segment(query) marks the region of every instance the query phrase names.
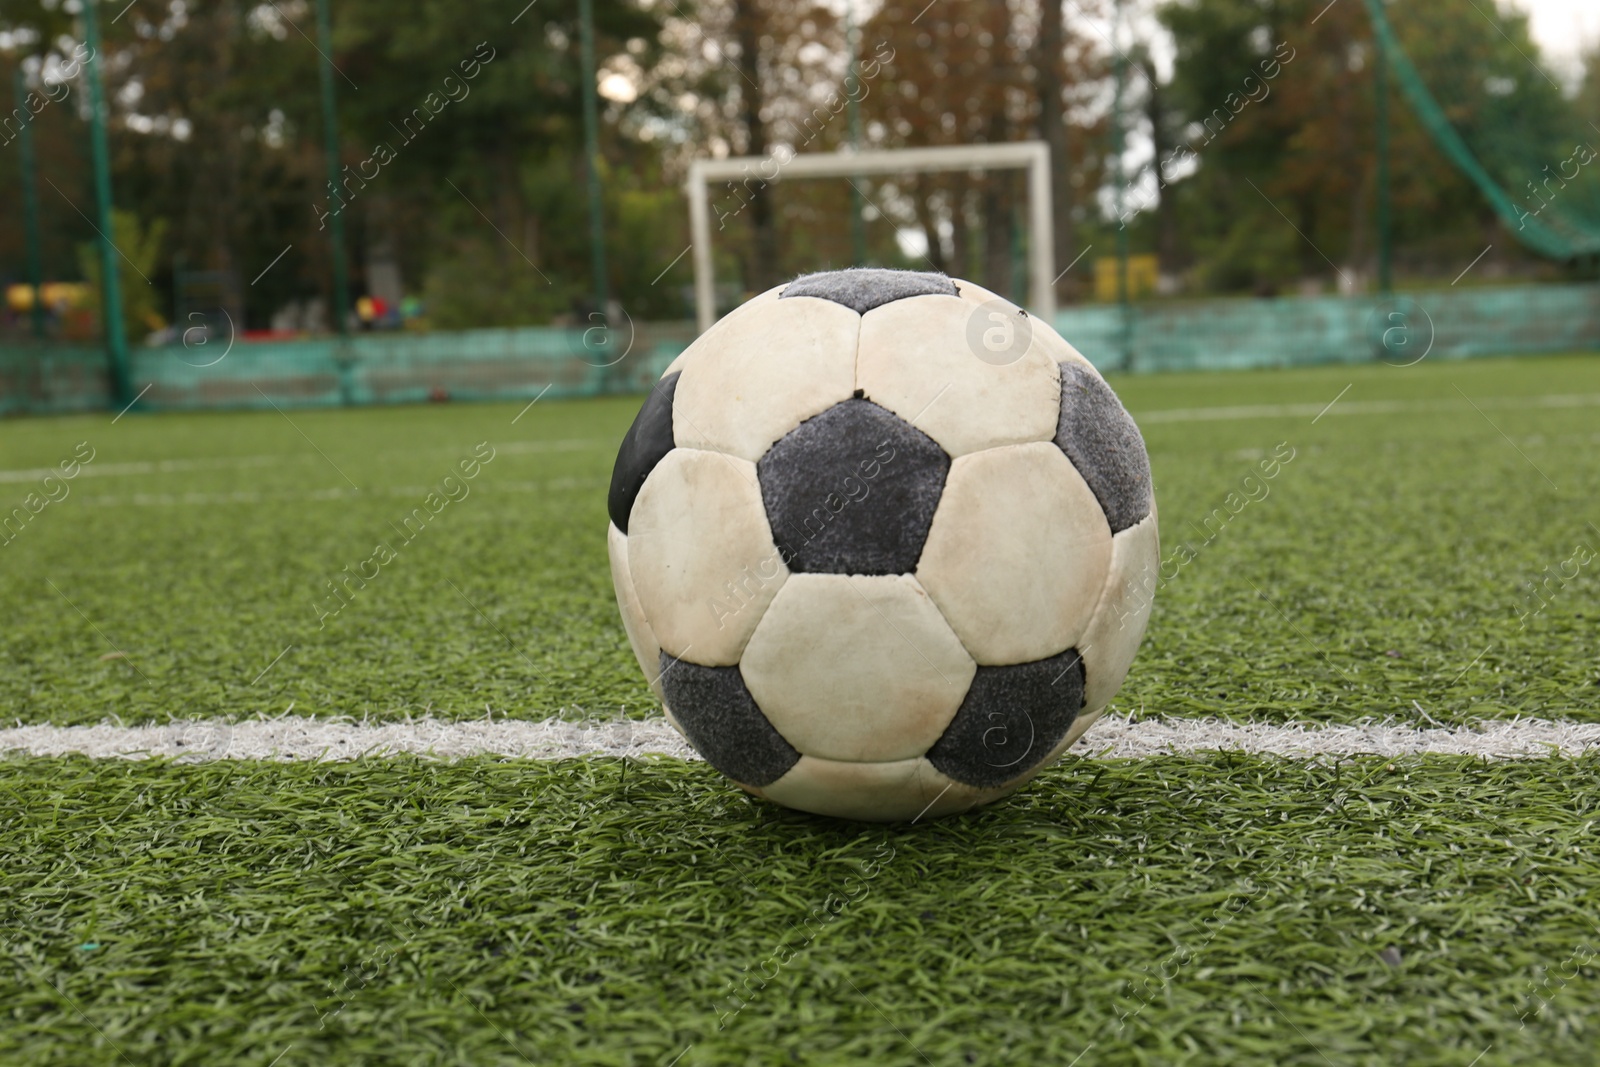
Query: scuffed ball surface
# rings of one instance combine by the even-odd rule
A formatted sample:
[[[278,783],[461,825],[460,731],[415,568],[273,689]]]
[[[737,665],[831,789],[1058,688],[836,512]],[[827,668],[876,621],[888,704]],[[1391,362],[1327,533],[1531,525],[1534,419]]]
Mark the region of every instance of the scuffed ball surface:
[[[863,269],[809,275],[762,295],[727,316],[682,354],[647,398],[619,453],[609,498],[614,583],[634,651],[674,723],[713,766],[751,792],[806,811],[860,819],[901,820],[953,813],[1005,796],[1062,753],[1103,711],[1126,675],[1147,621],[1159,549],[1149,463],[1137,426],[1093,367],[1044,324],[978,286],[932,273]]]

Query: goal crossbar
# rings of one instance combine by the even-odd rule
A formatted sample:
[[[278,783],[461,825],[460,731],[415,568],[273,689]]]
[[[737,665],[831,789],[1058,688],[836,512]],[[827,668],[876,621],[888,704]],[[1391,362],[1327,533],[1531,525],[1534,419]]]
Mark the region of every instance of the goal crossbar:
[[[686,188],[690,205],[697,327],[703,333],[715,320],[710,210],[708,184],[713,181],[748,180],[769,184],[784,177],[805,178],[845,177],[889,173],[1022,169],[1027,171],[1029,231],[1029,303],[1034,314],[1050,321],[1055,313],[1052,203],[1050,195],[1048,146],[1042,141],[793,155],[781,164],[775,156],[695,160],[691,163]]]

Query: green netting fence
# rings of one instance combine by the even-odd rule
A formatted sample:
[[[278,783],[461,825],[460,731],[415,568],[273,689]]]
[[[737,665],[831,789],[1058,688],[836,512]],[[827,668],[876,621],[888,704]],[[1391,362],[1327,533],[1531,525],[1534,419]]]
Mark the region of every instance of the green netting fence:
[[[1600,350],[1600,284],[1442,290],[1391,297],[1322,297],[1161,302],[1133,306],[1126,315],[1116,305],[1066,308],[1054,319],[1058,331],[1103,370],[1140,372],[1251,368],[1382,361],[1393,364],[1488,355]],[[205,345],[136,349],[132,355],[132,378],[141,410],[180,410],[394,404],[449,400],[507,400],[644,391],[694,338],[688,323],[639,325],[604,356],[587,347],[594,340],[575,330],[531,328],[424,334],[369,334],[352,338],[226,345],[220,337]],[[0,414],[79,412],[112,408],[104,352],[97,346],[0,346]]]
[[[1430,39],[1429,28],[1421,22],[1407,23],[1405,11],[1396,10],[1400,33],[1381,0],[1365,0],[1375,39],[1409,107],[1440,151],[1472,182],[1514,238],[1539,255],[1565,261],[1600,254],[1600,167],[1592,166],[1598,155],[1590,143],[1599,130],[1574,108],[1569,112],[1552,82],[1550,107],[1532,115],[1509,106],[1496,111],[1493,93],[1475,107],[1459,107],[1456,122],[1438,100],[1460,94],[1462,79],[1484,75],[1463,65],[1462,57],[1431,56],[1432,85],[1403,43],[1402,36],[1426,52]],[[1534,70],[1548,82],[1550,76],[1506,39],[1529,70],[1514,60],[1510,69],[1523,78]],[[1471,20],[1470,13],[1451,16]]]

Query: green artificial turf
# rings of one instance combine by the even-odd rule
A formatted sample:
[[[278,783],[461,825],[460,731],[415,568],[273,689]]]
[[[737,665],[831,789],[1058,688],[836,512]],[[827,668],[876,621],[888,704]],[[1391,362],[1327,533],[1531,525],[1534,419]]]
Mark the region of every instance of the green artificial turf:
[[[625,644],[612,598],[604,545],[604,493],[614,452],[639,398],[582,402],[382,409],[30,419],[0,424],[0,512],[40,489],[40,480],[13,472],[56,465],[87,441],[95,460],[0,553],[0,718],[25,722],[145,721],[282,713],[392,718],[428,712],[440,717],[639,717],[656,711]],[[1415,701],[1438,721],[1518,715],[1600,719],[1600,670],[1592,654],[1600,562],[1582,568],[1524,625],[1529,583],[1567,562],[1583,538],[1600,550],[1600,437],[1600,406],[1503,407],[1519,397],[1600,394],[1600,357],[1571,357],[1120,378],[1114,384],[1146,425],[1167,552],[1188,541],[1195,553],[1159,591],[1147,642],[1116,705],[1125,712],[1342,722],[1367,716],[1417,718]],[[496,456],[336,617],[319,618],[331,581],[398,538],[394,526],[484,441]],[[1328,404],[1339,396],[1331,414],[1160,422],[1174,408]],[[1258,499],[1229,515],[1226,500],[1280,444],[1295,453]],[[1383,400],[1425,405],[1428,410],[1344,415]],[[1219,507],[1228,521],[1199,527]]]
[[[1600,997],[1600,859],[1593,847],[1600,760],[1480,763],[1460,758],[1357,759],[1326,765],[1234,755],[1119,762],[1067,759],[1013,799],[975,813],[911,827],[865,827],[792,813],[741,795],[703,765],[671,761],[366,761],[350,764],[168,764],[10,758],[0,765],[0,792],[12,809],[1,829],[0,1062],[23,1064],[669,1064],[773,1064],[1201,1064],[1414,1065],[1593,1064]]]

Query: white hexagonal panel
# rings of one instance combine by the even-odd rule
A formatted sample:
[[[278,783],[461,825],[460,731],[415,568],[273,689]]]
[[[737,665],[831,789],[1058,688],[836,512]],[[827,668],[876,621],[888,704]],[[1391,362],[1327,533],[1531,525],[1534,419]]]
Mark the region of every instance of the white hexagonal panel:
[[[1159,578],[1159,545],[1155,510],[1137,525],[1118,533],[1114,538],[1112,571],[1099,607],[1081,643],[1085,664],[1085,706],[1067,732],[1047,756],[1045,766],[1058,759],[1102,717],[1130,667],[1144,633]]]
[[[1034,316],[1030,321],[1031,343],[1053,362],[1059,363],[1071,359],[1093,368],[1092,364],[1077,349],[1058,334],[1049,324]],[[993,292],[964,279],[954,279],[960,298],[975,306],[979,306],[996,301],[1011,303]]]
[[[765,613],[743,654],[740,671],[758,706],[787,741],[805,755],[845,761],[885,761],[921,756],[939,737],[963,701],[976,666],[919,583],[911,576],[857,576],[822,574],[791,574]]]
[[[1079,645],[1085,668],[1085,714],[1098,716],[1122,684],[1145,633],[1159,579],[1160,556],[1157,513],[1154,509],[1142,521],[1114,535],[1108,578],[1099,603]]]
[[[921,821],[961,812],[1007,795],[1014,787],[980,790],[954,782],[938,772],[926,759],[918,758],[884,762],[850,762],[804,756],[779,780],[752,792],[789,807],[822,815],[876,822]]]
[[[1046,658],[1074,645],[1087,627],[1101,595],[1112,556],[1111,529],[1093,493],[1060,449],[1053,442],[1001,447],[956,458],[952,465],[916,574],[972,656],[981,664],[999,666]]]
[[[1024,333],[1032,330],[1028,319],[1010,311],[984,308],[959,297],[932,295],[898,300],[869,311],[862,319],[855,383],[869,399],[897,413],[938,442],[952,457],[999,445],[1051,440],[1059,418],[1060,386],[1057,362],[1035,343],[1022,348]],[[1018,351],[1005,350],[1013,341]]]
[[[736,665],[750,635],[789,574],[772,539],[760,493],[754,463],[718,452],[676,448],[649,474],[633,508],[627,540],[629,572],[644,615],[661,647],[675,656],[708,666]]]
[[[653,693],[664,702],[664,695],[659,683],[660,667],[660,647],[644,613],[631,579],[628,560],[627,538],[614,524],[608,526],[608,550],[614,589],[627,638],[638,663]]]
[[[789,283],[785,282],[769,289],[745,302],[733,313],[738,313],[758,304],[765,303],[778,298]],[[692,344],[671,361],[661,375],[663,378],[675,371],[681,371],[687,357],[696,350],[696,344]]]
[[[753,461],[758,460],[774,442],[804,421],[851,395],[854,388],[856,347],[862,317],[836,302],[810,297],[783,298],[762,296],[731,313],[706,332],[673,364],[683,372],[676,388],[673,410],[673,438],[679,446],[718,450]]]
[[[1054,363],[1073,361],[1099,373],[1092,363],[1074,346],[1055,331],[1053,327],[1036,318],[1032,338],[1033,345]]]

